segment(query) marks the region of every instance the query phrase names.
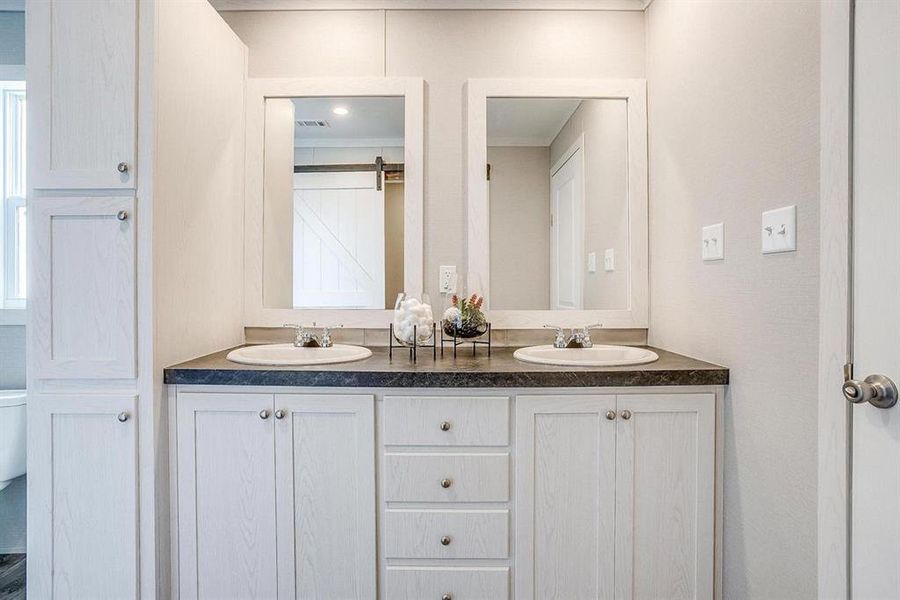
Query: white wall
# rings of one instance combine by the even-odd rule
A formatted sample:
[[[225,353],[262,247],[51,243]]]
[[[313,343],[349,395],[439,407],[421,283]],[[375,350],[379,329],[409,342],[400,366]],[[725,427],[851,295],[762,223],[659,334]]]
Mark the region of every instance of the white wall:
[[[426,79],[425,246],[425,289],[436,303],[439,265],[456,265],[464,283],[466,226],[463,192],[463,85],[468,77],[644,77],[644,16],[641,12],[579,11],[261,11],[257,12],[224,12],[224,17],[250,49],[250,76],[414,76]]]
[[[816,594],[816,508],[818,267],[819,111],[819,13],[817,2],[733,0],[728,2],[656,0],[647,11],[647,74],[649,88],[651,344],[717,362],[731,368],[731,382],[725,404],[724,593],[725,598],[814,598]],[[760,251],[760,212],[790,204],[798,205],[798,252],[764,257]],[[725,261],[709,263],[700,262],[701,226],[725,222]]]

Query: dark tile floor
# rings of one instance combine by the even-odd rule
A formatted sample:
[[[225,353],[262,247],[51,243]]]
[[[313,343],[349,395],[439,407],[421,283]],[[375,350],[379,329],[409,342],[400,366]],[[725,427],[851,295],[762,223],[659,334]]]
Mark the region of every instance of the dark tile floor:
[[[0,600],[24,600],[26,597],[25,582],[26,576],[26,558],[25,554],[2,554],[0,557]]]

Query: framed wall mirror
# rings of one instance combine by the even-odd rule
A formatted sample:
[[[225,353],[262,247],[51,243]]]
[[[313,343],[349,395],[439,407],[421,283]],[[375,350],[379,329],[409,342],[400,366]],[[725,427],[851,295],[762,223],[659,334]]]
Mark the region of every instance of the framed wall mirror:
[[[577,326],[598,323],[610,328],[646,328],[648,324],[648,222],[646,88],[644,80],[578,80],[479,79],[467,81],[467,145],[468,279],[485,296],[494,327],[533,328],[546,324]]]
[[[252,79],[248,80],[246,262],[245,326],[277,327],[286,322],[336,324],[352,327],[382,328],[390,321],[389,315],[399,292],[421,294],[423,263],[423,80],[413,78],[358,78],[350,79]]]

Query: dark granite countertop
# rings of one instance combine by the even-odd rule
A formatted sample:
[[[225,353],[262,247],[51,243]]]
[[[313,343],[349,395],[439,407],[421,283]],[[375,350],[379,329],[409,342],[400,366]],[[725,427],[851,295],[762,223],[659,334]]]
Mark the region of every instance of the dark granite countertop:
[[[229,349],[166,368],[164,372],[164,383],[171,384],[321,387],[424,387],[447,388],[536,387],[606,387],[694,385],[726,385],[730,379],[727,368],[647,346],[659,355],[659,360],[648,364],[617,367],[561,367],[524,363],[513,358],[514,347],[495,347],[489,359],[485,348],[479,348],[477,356],[473,357],[471,348],[460,348],[456,359],[451,350],[434,360],[430,351],[420,350],[417,363],[413,364],[406,350],[395,350],[391,361],[387,348],[372,348],[373,355],[366,360],[332,365],[274,367],[243,365],[228,361],[225,357]]]

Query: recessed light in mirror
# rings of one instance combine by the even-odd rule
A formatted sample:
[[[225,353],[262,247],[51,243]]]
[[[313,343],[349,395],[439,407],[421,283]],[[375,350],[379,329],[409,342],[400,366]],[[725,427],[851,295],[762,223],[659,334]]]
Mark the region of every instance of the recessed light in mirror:
[[[331,111],[336,115],[343,116],[348,114],[349,112],[348,108],[342,107],[336,107]]]

